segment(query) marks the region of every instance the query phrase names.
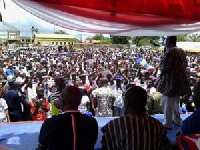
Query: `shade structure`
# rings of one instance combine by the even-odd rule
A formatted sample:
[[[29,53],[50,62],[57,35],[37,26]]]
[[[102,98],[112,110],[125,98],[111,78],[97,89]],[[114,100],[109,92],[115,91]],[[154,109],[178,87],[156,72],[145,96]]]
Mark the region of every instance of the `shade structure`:
[[[118,35],[124,35],[133,36],[137,35],[148,36],[173,35],[200,31],[200,23],[198,23],[200,20],[200,0],[19,0],[11,0],[16,4],[34,15],[43,19],[49,22],[53,23],[62,27],[78,31],[96,33],[100,33]]]
[[[183,49],[184,51],[189,52],[194,52],[199,53],[200,51],[200,42],[177,42],[177,46]]]

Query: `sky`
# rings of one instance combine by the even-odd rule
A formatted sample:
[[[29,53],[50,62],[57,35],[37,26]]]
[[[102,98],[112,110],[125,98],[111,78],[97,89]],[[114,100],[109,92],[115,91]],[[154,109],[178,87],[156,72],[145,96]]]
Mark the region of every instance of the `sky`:
[[[58,26],[54,26],[54,25],[47,22],[39,18],[38,18],[19,7],[9,0],[5,0],[6,6],[5,10],[3,7],[3,1],[0,0],[0,10],[2,14],[3,21],[4,21],[15,27],[21,31],[21,33],[20,31],[21,36],[31,36],[32,34],[31,27],[34,26],[34,27],[39,29],[39,33],[44,34],[50,33],[54,33],[54,30],[64,30],[71,35],[75,36],[78,39],[80,39],[82,34],[82,38],[84,39],[88,37],[94,36],[94,34],[90,33],[82,33],[62,28]]]

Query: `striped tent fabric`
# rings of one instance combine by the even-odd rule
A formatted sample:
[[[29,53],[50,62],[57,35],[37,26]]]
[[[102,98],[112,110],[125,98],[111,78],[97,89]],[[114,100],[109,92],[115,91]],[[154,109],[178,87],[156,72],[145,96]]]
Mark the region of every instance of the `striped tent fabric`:
[[[200,30],[200,0],[132,0],[85,0],[87,1],[79,0],[12,0],[15,4],[24,9],[30,13],[46,21],[51,23],[68,29],[84,32],[107,34],[117,35],[124,36],[155,36],[183,34],[189,33],[196,32]]]
[[[200,150],[200,134],[193,134],[191,135],[183,136],[179,137],[177,143],[178,141],[178,144],[179,150]]]

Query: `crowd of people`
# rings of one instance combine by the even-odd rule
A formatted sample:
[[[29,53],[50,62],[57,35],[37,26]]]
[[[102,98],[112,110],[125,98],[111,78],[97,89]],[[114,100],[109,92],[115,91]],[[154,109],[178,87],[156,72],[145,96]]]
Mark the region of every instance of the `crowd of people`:
[[[88,149],[93,149],[98,133],[98,126],[94,118],[92,119],[84,118],[79,112],[89,117],[112,117],[123,116],[102,128],[103,135],[102,140],[102,148],[107,149],[130,149],[133,143],[137,142],[134,149],[145,149],[148,147],[155,149],[167,149],[171,147],[166,136],[166,129],[171,129],[173,122],[181,126],[180,112],[185,113],[185,111],[191,112],[195,112],[195,105],[199,108],[200,94],[200,54],[186,54],[180,49],[176,47],[176,37],[169,37],[166,49],[166,52],[157,51],[146,48],[138,48],[134,50],[101,47],[103,48],[85,48],[77,52],[71,51],[65,49],[52,47],[41,50],[32,49],[17,51],[13,53],[2,51],[0,55],[1,61],[1,72],[0,76],[2,85],[0,97],[0,122],[10,122],[32,120],[37,121],[42,120],[46,120],[42,127],[40,136],[38,149],[53,149],[60,146],[61,141],[54,138],[70,134],[75,134],[75,127],[74,123],[78,125],[77,129],[80,137],[85,137],[87,133],[92,137],[94,141],[87,141],[87,138],[81,142],[88,143]],[[146,114],[163,113],[165,117],[163,127],[162,124]],[[150,136],[150,128],[153,126],[158,139],[151,142],[147,141]],[[70,117],[72,121],[72,127],[66,123],[63,124],[63,119],[67,121]],[[62,133],[64,127],[70,127],[69,133]],[[67,139],[72,143],[80,138],[75,136],[74,139]],[[53,140],[58,142],[54,145],[51,145]],[[145,135],[146,139],[140,139]],[[139,143],[136,137],[140,137]],[[59,125],[54,122],[61,122]],[[56,130],[56,133],[49,132]],[[85,124],[86,119],[89,123]],[[142,129],[138,130],[139,125]],[[142,142],[146,142],[145,146]],[[145,134],[142,130],[145,129]],[[84,144],[78,143],[83,146]]]

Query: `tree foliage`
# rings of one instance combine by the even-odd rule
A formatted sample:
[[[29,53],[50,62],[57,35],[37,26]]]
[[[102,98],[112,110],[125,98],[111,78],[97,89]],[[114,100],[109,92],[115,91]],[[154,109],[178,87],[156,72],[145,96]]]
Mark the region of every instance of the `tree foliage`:
[[[180,34],[182,35],[177,35],[177,41],[179,42],[188,41],[188,37],[187,36],[189,35],[185,34]]]
[[[132,38],[132,39],[133,44],[136,44],[138,46],[142,46],[151,44],[155,45],[153,44],[157,44],[160,42],[157,42],[161,39],[160,38],[159,36],[136,36]]]
[[[102,40],[102,43],[105,44],[112,44],[112,42],[110,38],[104,38],[106,39]]]
[[[200,42],[200,34],[198,33],[192,33],[194,34],[189,34],[188,36],[188,40],[192,42]]]
[[[31,28],[32,33],[32,37],[34,33],[39,33],[39,29],[34,27],[33,25]]]
[[[92,37],[85,38],[88,40],[91,42],[93,41],[91,40],[99,40],[102,42],[100,43],[107,44],[111,44],[111,39],[109,38],[104,37],[102,34],[97,34]]]
[[[57,34],[67,34],[66,31],[62,30],[58,30],[53,33]]]
[[[102,34],[97,34],[91,38],[94,40],[98,40],[102,41],[106,39],[105,38]]]
[[[110,38],[111,36],[111,42],[114,44],[129,44],[129,39],[130,41],[131,37],[125,36],[115,36],[111,35]]]

